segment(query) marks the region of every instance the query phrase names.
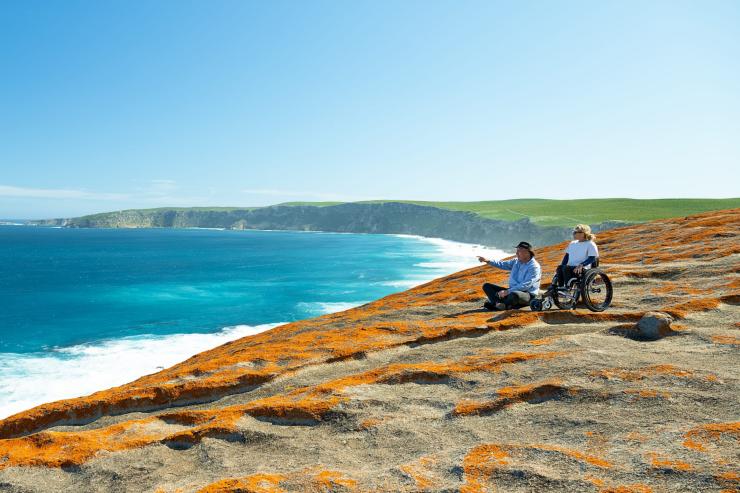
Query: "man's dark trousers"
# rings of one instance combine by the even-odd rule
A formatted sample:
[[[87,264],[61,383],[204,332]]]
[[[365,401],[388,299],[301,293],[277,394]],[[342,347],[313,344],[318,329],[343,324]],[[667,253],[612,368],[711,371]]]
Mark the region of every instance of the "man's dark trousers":
[[[503,299],[498,297],[497,292],[508,289],[491,283],[485,283],[482,288],[485,293],[492,304],[500,303],[504,303],[508,309],[529,306],[531,298],[530,294],[528,292],[518,291],[512,291],[506,296]]]

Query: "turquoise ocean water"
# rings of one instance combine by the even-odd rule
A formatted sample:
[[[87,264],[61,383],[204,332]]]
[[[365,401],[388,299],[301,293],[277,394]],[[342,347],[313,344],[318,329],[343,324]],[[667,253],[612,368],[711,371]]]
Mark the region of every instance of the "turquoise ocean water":
[[[152,229],[114,230],[0,226],[0,418],[44,402],[86,394],[126,382],[178,362],[196,353],[240,337],[267,330],[279,324],[346,309],[476,264],[474,254],[502,257],[505,253],[438,240],[399,236],[292,232]]]

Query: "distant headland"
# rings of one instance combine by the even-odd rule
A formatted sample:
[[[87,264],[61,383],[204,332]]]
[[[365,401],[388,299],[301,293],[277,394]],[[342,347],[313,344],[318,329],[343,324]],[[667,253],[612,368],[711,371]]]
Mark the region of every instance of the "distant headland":
[[[389,234],[410,234],[506,248],[523,238],[540,245],[558,242],[568,237],[569,228],[576,223],[588,223],[596,231],[658,219],[683,216],[708,211],[740,207],[740,198],[718,199],[636,199],[613,198],[565,200],[530,199],[472,202],[376,201],[344,203],[332,202],[293,202],[258,208],[212,207],[137,209],[116,211],[78,217],[30,221],[29,224],[78,228],[188,228],[192,227],[238,229],[316,231]]]

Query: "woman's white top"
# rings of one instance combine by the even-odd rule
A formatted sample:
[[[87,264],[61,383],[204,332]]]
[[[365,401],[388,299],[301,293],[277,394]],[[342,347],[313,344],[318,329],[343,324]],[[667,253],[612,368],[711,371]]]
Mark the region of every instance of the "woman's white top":
[[[590,256],[599,257],[597,245],[592,240],[582,241],[574,240],[567,247],[566,252],[569,256],[567,265],[572,266],[578,266]],[[591,266],[588,264],[587,268]]]

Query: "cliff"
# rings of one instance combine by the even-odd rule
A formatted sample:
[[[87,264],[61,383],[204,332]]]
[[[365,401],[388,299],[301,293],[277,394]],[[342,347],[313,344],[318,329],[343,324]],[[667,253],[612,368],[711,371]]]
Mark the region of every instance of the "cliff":
[[[181,228],[190,227],[244,229],[318,231],[359,233],[410,234],[507,248],[524,238],[536,244],[547,244],[560,241],[568,236],[570,228],[537,226],[527,218],[514,221],[488,219],[471,212],[456,211],[427,206],[396,202],[378,203],[348,203],[322,207],[303,205],[265,207],[261,208],[212,210],[208,209],[172,209],[126,210],[68,219],[58,219],[32,222],[35,224],[90,228],[133,228],[170,227]],[[597,231],[624,224],[612,221],[592,226]]]
[[[84,397],[46,404],[0,421],[0,490],[15,492],[56,491],[246,492],[313,491],[570,491],[601,492],[736,491],[740,484],[737,455],[740,440],[739,399],[740,208],[610,230],[598,236],[603,266],[615,284],[615,300],[608,311],[491,312],[480,310],[482,282],[505,282],[506,274],[486,266],[470,269],[347,311],[287,325],[204,352],[166,370]],[[651,311],[670,322],[656,341],[640,337],[638,327]],[[560,243],[537,251],[545,273],[552,273],[565,246]]]

